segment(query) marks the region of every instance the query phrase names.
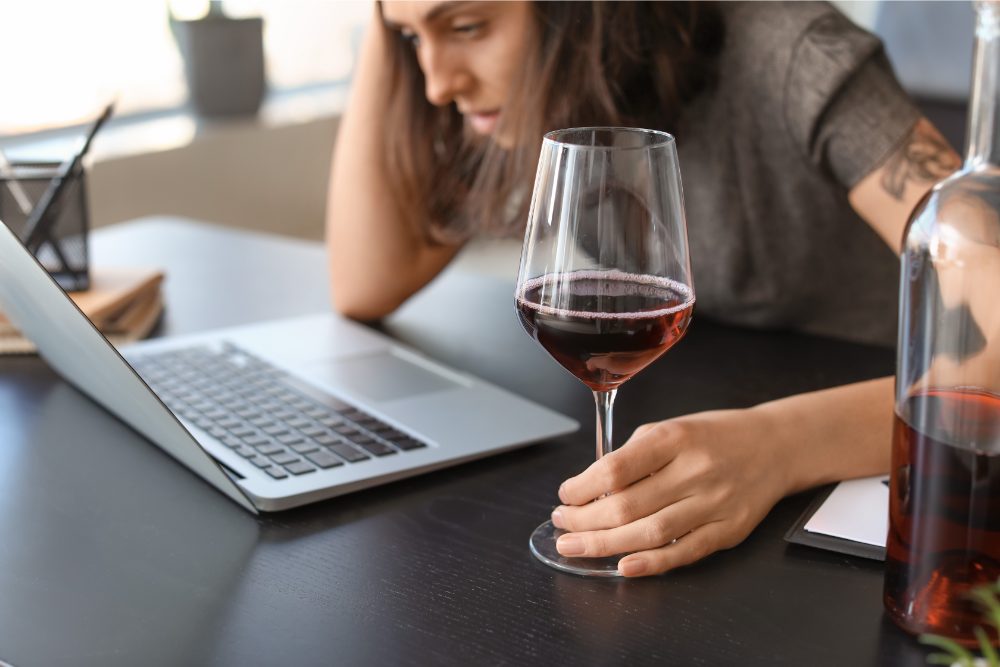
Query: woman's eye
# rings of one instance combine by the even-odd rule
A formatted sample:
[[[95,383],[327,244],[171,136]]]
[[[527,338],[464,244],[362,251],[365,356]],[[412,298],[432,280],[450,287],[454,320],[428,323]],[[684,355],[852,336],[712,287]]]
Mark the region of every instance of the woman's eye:
[[[452,27],[452,32],[468,36],[472,36],[477,34],[485,27],[485,22],[476,22],[474,23],[467,23],[457,24]]]

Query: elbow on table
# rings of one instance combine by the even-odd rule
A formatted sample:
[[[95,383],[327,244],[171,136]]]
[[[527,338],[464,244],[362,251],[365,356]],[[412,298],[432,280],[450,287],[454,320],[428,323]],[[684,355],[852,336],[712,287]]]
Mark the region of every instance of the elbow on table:
[[[390,314],[403,303],[405,299],[386,294],[376,294],[357,289],[338,288],[334,286],[331,290],[333,309],[342,316],[359,321],[373,321],[378,320]]]

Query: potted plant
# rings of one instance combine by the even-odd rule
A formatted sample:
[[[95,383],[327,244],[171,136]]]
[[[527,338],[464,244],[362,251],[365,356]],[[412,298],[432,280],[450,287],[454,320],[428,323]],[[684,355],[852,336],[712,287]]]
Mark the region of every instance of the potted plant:
[[[237,18],[225,14],[222,0],[210,0],[207,15],[193,20],[180,20],[170,11],[170,25],[183,60],[191,105],[197,114],[204,117],[217,117],[255,115],[258,110],[265,92],[265,76],[263,46],[263,19],[259,17]]]
[[[919,639],[924,644],[935,647],[944,652],[928,655],[928,664],[947,665],[954,667],[1000,667],[1000,658],[988,631],[981,627],[976,627],[975,632],[982,656],[976,656],[972,652],[951,639],[936,634],[922,634]],[[1000,581],[972,589],[971,596],[982,609],[984,625],[992,626],[995,631],[1000,631]]]

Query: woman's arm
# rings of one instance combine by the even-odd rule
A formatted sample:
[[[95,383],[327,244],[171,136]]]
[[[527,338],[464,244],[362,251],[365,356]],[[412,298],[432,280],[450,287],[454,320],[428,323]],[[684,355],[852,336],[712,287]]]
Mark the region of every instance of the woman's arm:
[[[618,565],[625,576],[653,575],[693,562],[717,550],[734,546],[743,540],[782,496],[835,480],[875,474],[888,470],[893,408],[893,378],[884,378],[775,400],[749,409],[706,412],[641,426],[623,446],[559,487],[560,506],[553,511],[553,523],[572,532],[561,537],[556,547],[566,556],[605,556],[629,552]],[[921,119],[900,147],[879,167],[862,179],[848,194],[853,207],[895,251],[899,249],[908,216],[930,187],[958,167],[959,159],[930,123]]]
[[[900,252],[904,229],[909,216],[918,203],[931,187],[951,174],[961,165],[959,157],[928,119],[921,118],[897,150],[893,152],[883,164],[863,178],[849,192],[849,200],[853,208],[882,238],[895,251]]]
[[[340,124],[331,172],[326,225],[334,307],[344,315],[363,320],[376,319],[389,313],[438,274],[456,254],[460,246],[432,245],[401,208],[402,204],[394,199],[384,175],[380,100],[385,99],[385,89],[389,86],[387,60],[380,16],[377,11],[362,46],[350,100]]]

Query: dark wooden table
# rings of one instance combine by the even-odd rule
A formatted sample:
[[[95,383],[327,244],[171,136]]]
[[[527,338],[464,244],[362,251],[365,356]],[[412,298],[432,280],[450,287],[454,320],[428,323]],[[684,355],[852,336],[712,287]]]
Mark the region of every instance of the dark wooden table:
[[[808,492],[781,502],[741,546],[665,576],[631,581],[589,580],[555,572],[530,557],[526,538],[555,504],[558,484],[593,459],[593,409],[589,392],[546,357],[520,329],[511,310],[512,283],[449,270],[383,325],[386,331],[433,355],[572,416],[586,426],[573,436],[289,512],[253,518],[64,382],[36,357],[0,357],[0,658],[18,667],[65,665],[358,665],[380,664],[695,665],[923,665],[925,650],[883,618],[881,564],[785,543],[782,537],[814,495]],[[329,306],[322,246],[158,217],[101,230],[93,235],[94,264],[157,264],[167,269],[167,311],[158,333],[176,333],[322,310]],[[642,422],[698,410],[745,406],[788,394],[892,373],[894,356],[887,350],[789,334],[751,332],[722,326],[697,317],[685,341],[620,391],[616,415],[619,439]]]

